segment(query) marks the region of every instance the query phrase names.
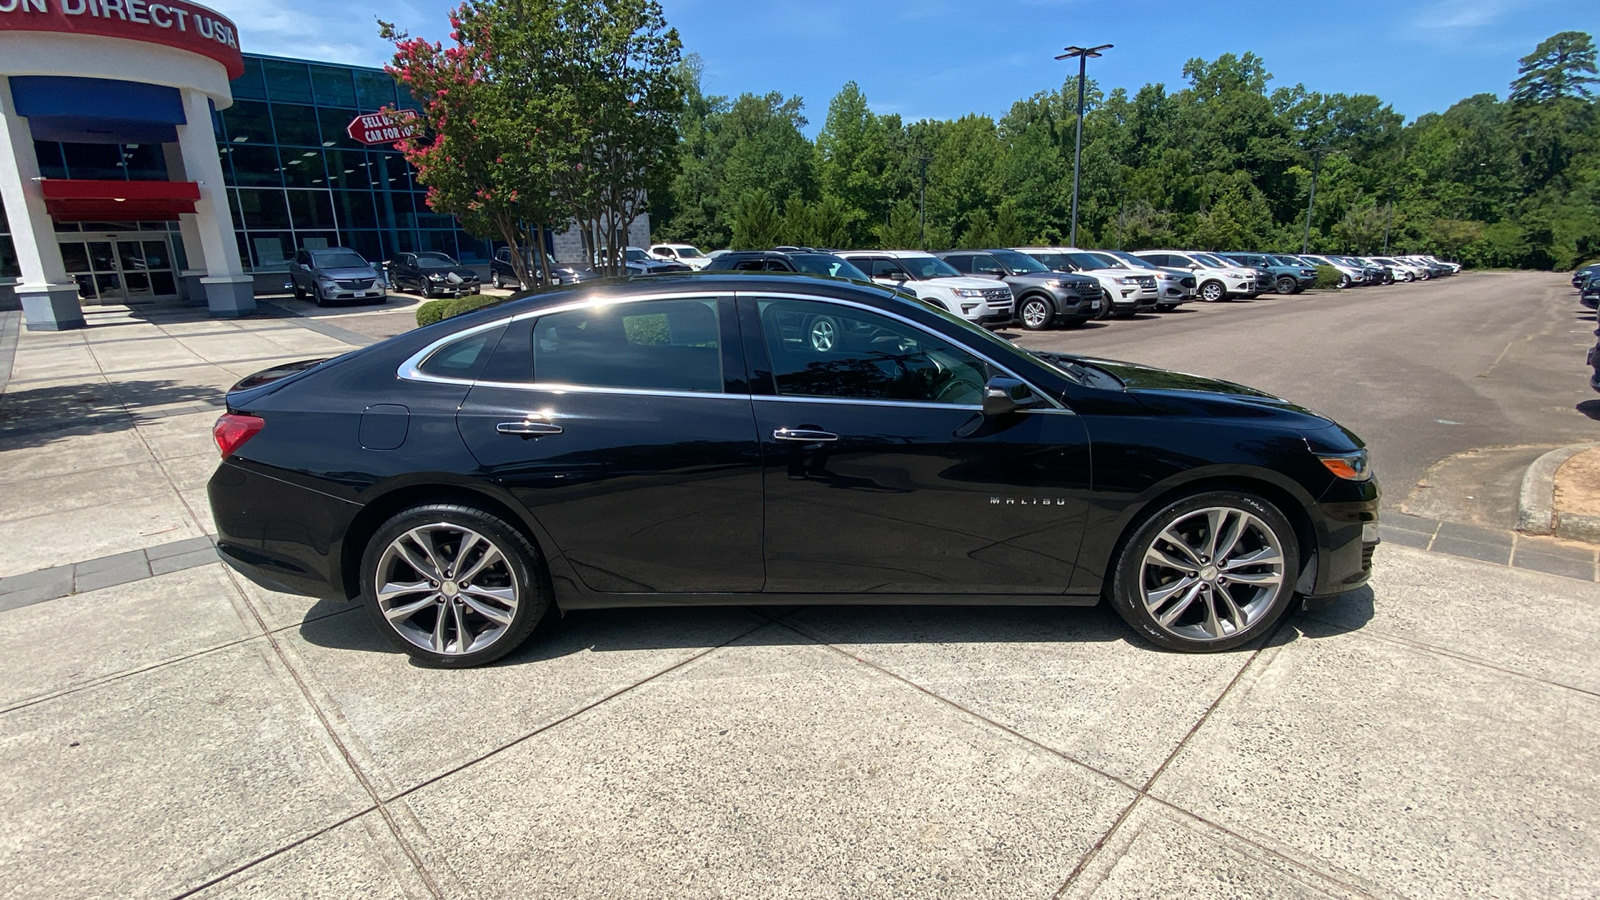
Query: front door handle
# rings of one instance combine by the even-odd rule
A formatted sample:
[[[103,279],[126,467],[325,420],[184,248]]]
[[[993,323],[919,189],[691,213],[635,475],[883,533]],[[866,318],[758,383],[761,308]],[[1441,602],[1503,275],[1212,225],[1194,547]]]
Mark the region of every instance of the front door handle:
[[[839,436],[836,434],[818,430],[808,429],[797,429],[784,427],[776,429],[773,433],[773,439],[781,441],[804,442],[808,443],[819,442],[830,442],[837,441]]]
[[[534,421],[520,421],[516,422],[501,422],[496,427],[496,431],[501,434],[528,436],[539,436],[560,434],[564,432],[561,426],[550,423]]]

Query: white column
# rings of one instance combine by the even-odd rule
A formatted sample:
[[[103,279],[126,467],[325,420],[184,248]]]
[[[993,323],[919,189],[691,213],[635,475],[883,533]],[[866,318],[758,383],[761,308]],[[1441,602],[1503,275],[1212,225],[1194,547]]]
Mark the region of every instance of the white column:
[[[182,89],[186,125],[178,125],[179,151],[187,178],[198,183],[200,198],[196,205],[194,223],[207,274],[200,279],[212,315],[228,317],[244,315],[255,311],[252,277],[244,272],[240,260],[207,96],[191,89]]]
[[[22,302],[25,326],[31,330],[58,330],[83,327],[84,321],[76,283],[66,275],[52,220],[46,208],[38,180],[40,174],[29,122],[16,114],[8,79],[0,75],[0,199],[4,205],[21,272],[21,281],[14,288],[14,293]]]
[[[181,214],[179,218],[180,234],[187,266],[179,273],[187,304],[204,306],[206,299],[201,279],[208,275],[204,247],[201,240],[197,214]],[[175,181],[189,181],[179,145],[170,143],[161,145],[169,179]]]

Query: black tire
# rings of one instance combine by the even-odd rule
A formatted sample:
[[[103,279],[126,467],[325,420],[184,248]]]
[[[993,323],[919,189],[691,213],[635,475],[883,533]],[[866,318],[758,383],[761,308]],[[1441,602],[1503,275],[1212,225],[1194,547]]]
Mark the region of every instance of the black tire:
[[[1050,300],[1038,295],[1032,295],[1023,297],[1017,308],[1017,319],[1024,329],[1032,331],[1041,331],[1049,329],[1054,322],[1056,311]]]
[[[307,295],[304,289],[300,286],[298,282],[292,282],[292,287],[293,293],[296,299],[303,301],[307,299]]]
[[[498,290],[503,288],[501,278],[497,272],[491,274],[491,284],[493,288]]]
[[[1275,505],[1256,495],[1237,491],[1213,491],[1188,495],[1169,502],[1142,520],[1121,546],[1107,594],[1111,606],[1139,635],[1164,648],[1187,652],[1214,652],[1232,649],[1270,631],[1291,605],[1299,572],[1299,547],[1293,525]],[[1201,511],[1214,509],[1233,510],[1244,524],[1235,545],[1246,542],[1247,556],[1271,544],[1258,539],[1257,525],[1271,532],[1281,569],[1275,595],[1251,594],[1253,599],[1239,605],[1240,590],[1262,591],[1266,588],[1224,583],[1252,569],[1270,568],[1270,562],[1228,570],[1202,554],[1203,563],[1187,573],[1156,563],[1148,572],[1145,567],[1146,556],[1158,542],[1170,558],[1190,564],[1162,534],[1169,526],[1182,525],[1187,529],[1199,520]],[[1167,625],[1162,625],[1146,605],[1144,578],[1170,573],[1171,580],[1151,585],[1157,594],[1169,590],[1168,599],[1179,598],[1163,611],[1180,613]],[[1215,622],[1223,633],[1231,624],[1225,611],[1231,603],[1245,621],[1245,626],[1215,637],[1195,637]],[[1207,538],[1201,521],[1202,532],[1178,531],[1198,534],[1196,542],[1203,549]],[[1183,583],[1193,585],[1197,590],[1172,590]],[[1230,525],[1216,529],[1227,536]]]
[[[1209,280],[1200,285],[1198,295],[1204,302],[1219,302],[1227,299],[1227,292],[1226,287],[1222,282],[1215,280]]]
[[[1277,294],[1291,295],[1298,292],[1298,281],[1291,276],[1284,275],[1277,278],[1275,284],[1275,290]]]
[[[549,606],[539,552],[518,529],[495,515],[470,506],[438,503],[412,507],[390,518],[368,541],[361,562],[361,601],[376,627],[393,645],[422,665],[440,668],[466,668],[486,664],[507,655],[524,642],[544,616]],[[490,577],[514,586],[516,604],[507,624],[486,644],[475,651],[470,641],[467,652],[437,652],[414,643],[400,632],[402,626],[419,625],[414,619],[433,613],[432,622],[446,609],[461,609],[466,622],[494,625],[494,621],[475,612],[463,599],[465,595],[449,578],[463,573],[448,571],[444,581],[452,592],[450,599],[440,592],[434,605],[425,605],[399,625],[389,622],[377,597],[379,570],[391,545],[412,530],[431,526],[455,527],[470,530],[493,546],[504,560],[489,567]],[[416,569],[409,569],[424,578],[419,584],[435,580]],[[454,615],[444,623],[446,634],[454,627]],[[403,596],[421,598],[427,591],[418,591]],[[437,545],[448,554],[449,544]],[[455,544],[458,550],[465,541]]]
[[[319,285],[313,285],[311,293],[311,297],[316,306],[321,307],[327,305],[321,289]]]
[[[1096,320],[1106,320],[1112,315],[1114,305],[1111,300],[1109,293],[1102,291],[1101,307],[1098,313],[1091,317]]]

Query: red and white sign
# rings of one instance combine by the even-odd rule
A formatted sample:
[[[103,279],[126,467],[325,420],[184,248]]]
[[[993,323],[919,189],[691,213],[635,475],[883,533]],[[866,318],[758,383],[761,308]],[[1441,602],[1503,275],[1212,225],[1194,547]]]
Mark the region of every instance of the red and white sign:
[[[15,31],[49,32],[103,36],[164,45],[211,58],[224,66],[230,79],[239,77],[245,71],[236,26],[228,19],[205,7],[182,0],[0,0],[0,32]]]
[[[369,145],[392,144],[412,135],[421,130],[421,123],[416,113],[409,110],[398,110],[391,113],[370,113],[358,115],[348,126],[347,133],[353,140]]]

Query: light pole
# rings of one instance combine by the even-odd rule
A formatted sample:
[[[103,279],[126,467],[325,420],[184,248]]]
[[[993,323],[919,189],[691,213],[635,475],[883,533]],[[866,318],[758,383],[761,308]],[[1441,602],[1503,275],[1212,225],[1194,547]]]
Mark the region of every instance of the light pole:
[[[1312,179],[1301,254],[1309,253],[1309,237],[1314,207],[1316,184],[1322,157],[1330,151],[1325,147],[1320,147],[1309,150],[1313,157]]]
[[[919,219],[919,247],[923,250],[927,249],[925,230],[925,199],[927,179],[927,166],[933,157],[922,156],[916,158],[920,165]]]
[[[1078,58],[1080,62],[1080,69],[1078,83],[1078,101],[1077,124],[1071,215],[1071,230],[1069,242],[1072,246],[1077,247],[1076,234],[1077,224],[1085,94],[1086,66],[1088,58],[1098,58],[1103,55],[1100,51],[1111,49],[1114,45],[1106,44],[1088,48],[1073,46],[1065,47],[1065,53],[1054,58],[1058,60]]]

